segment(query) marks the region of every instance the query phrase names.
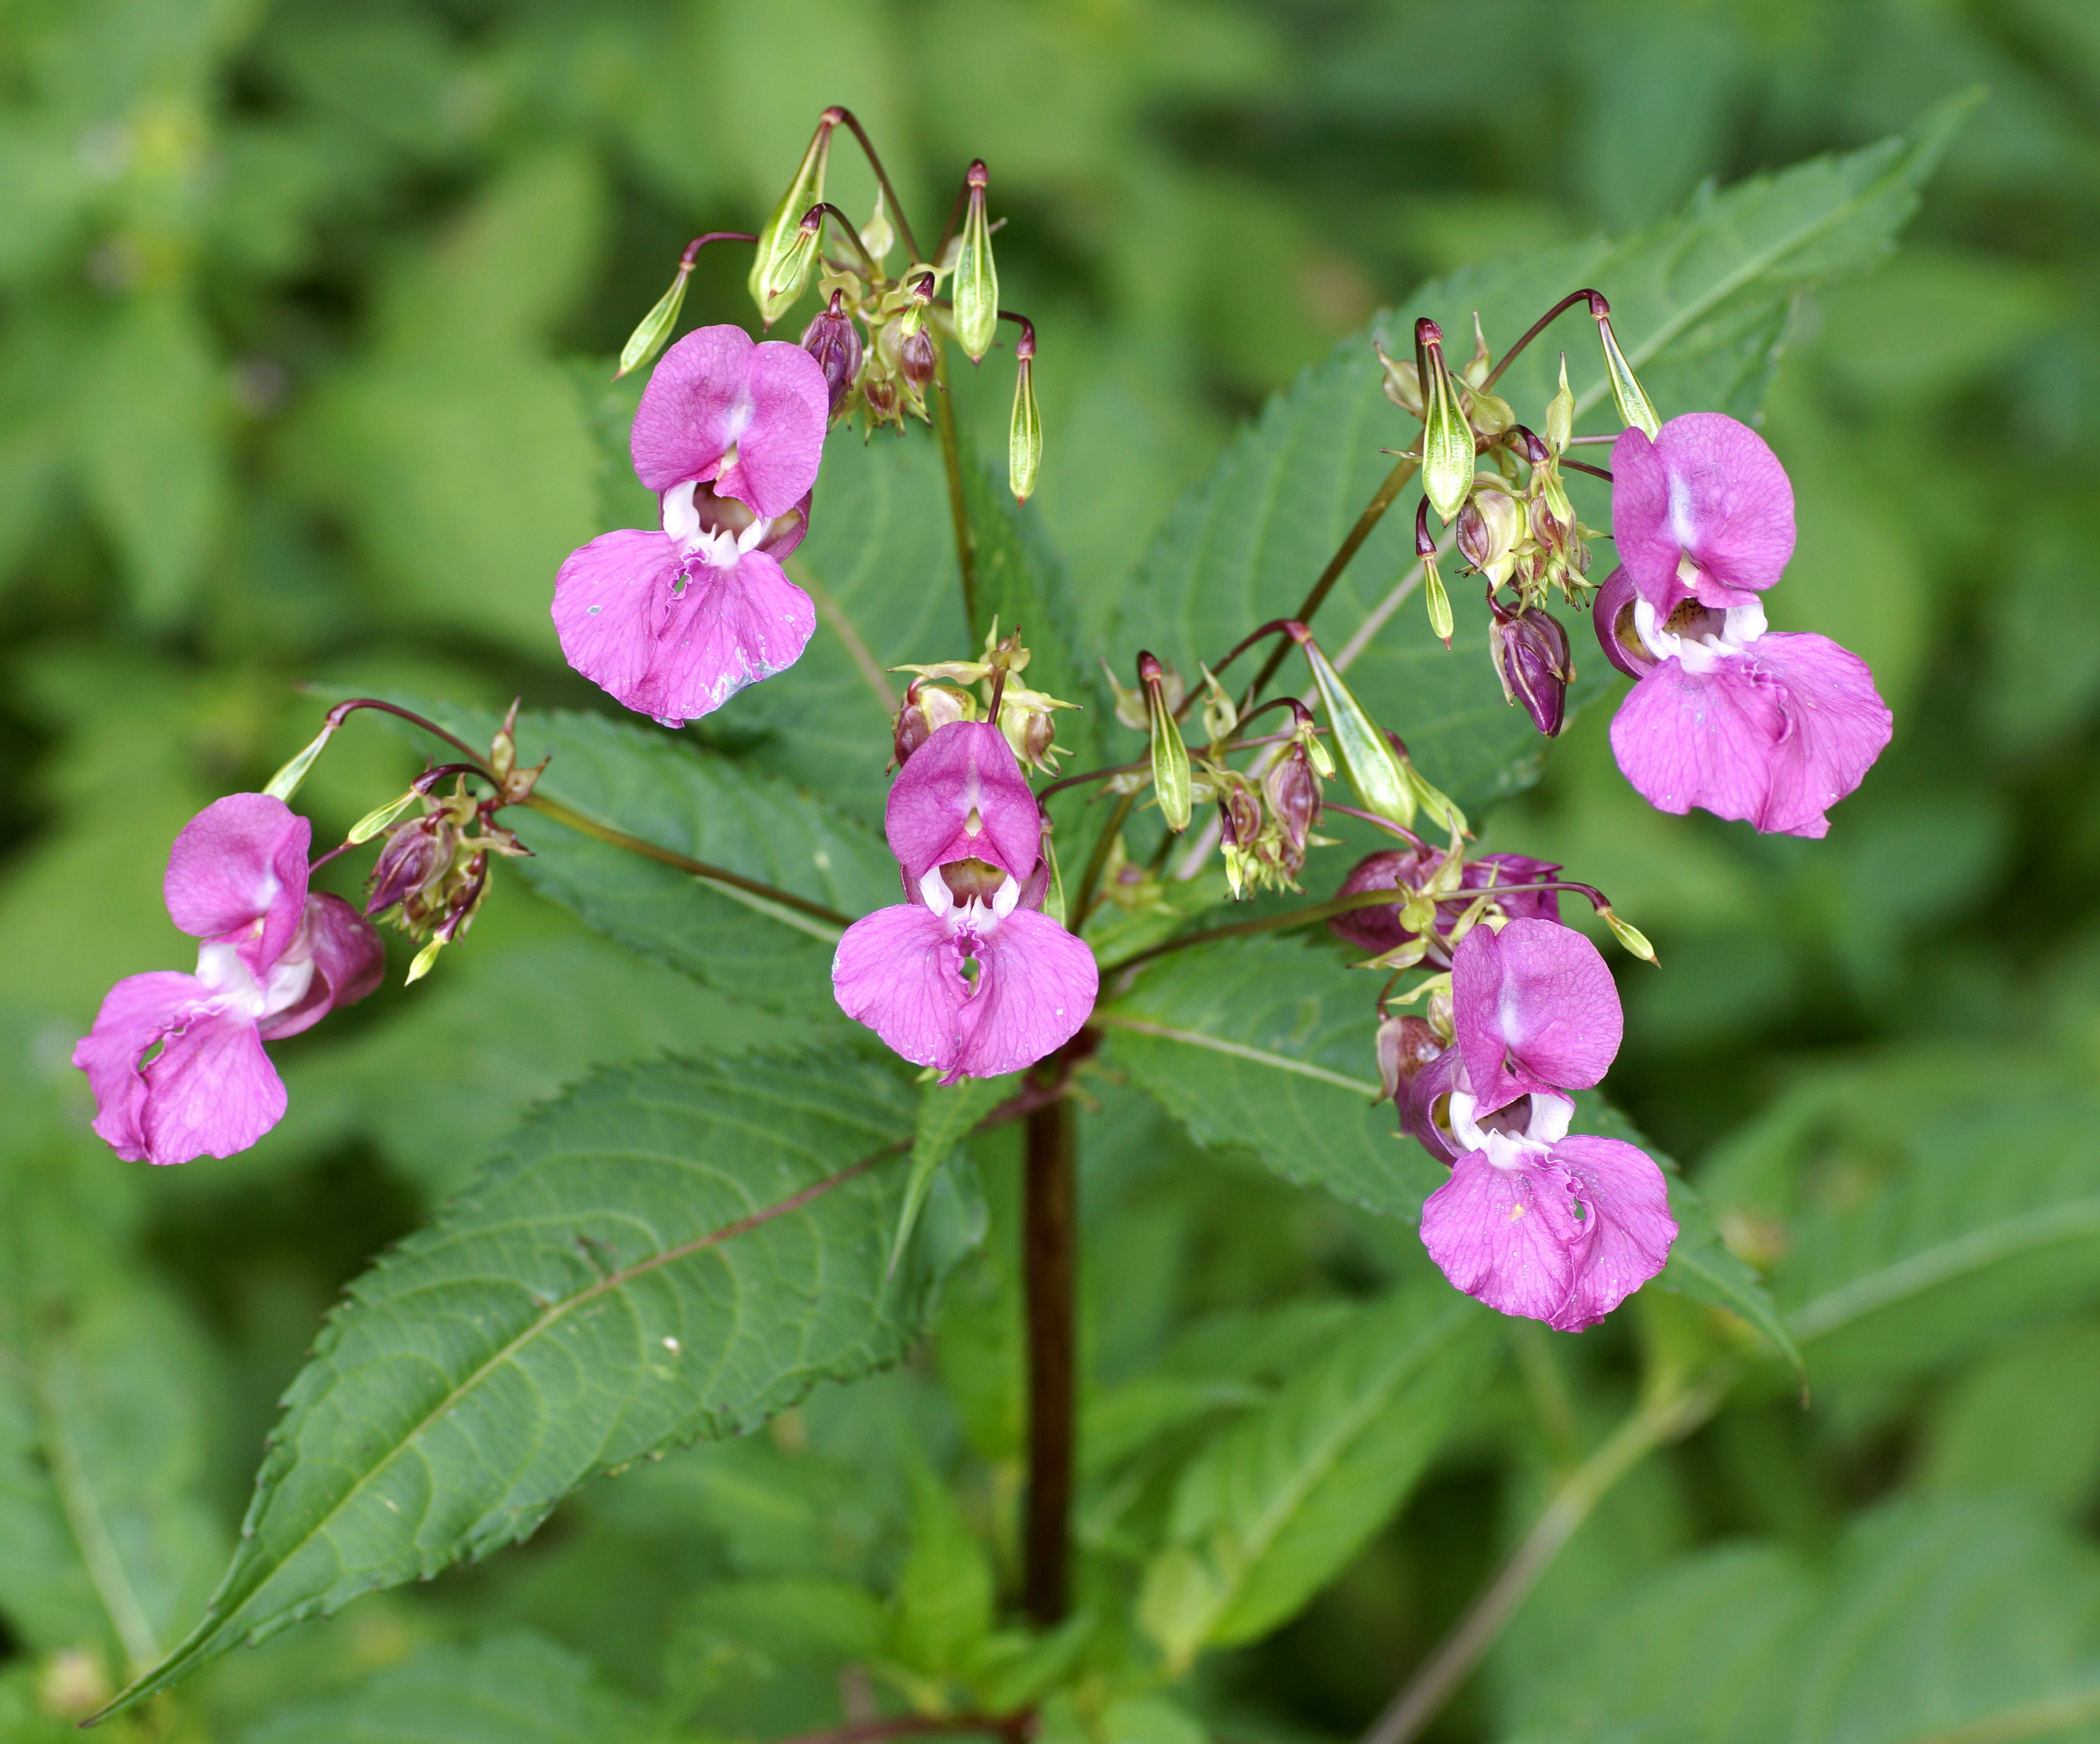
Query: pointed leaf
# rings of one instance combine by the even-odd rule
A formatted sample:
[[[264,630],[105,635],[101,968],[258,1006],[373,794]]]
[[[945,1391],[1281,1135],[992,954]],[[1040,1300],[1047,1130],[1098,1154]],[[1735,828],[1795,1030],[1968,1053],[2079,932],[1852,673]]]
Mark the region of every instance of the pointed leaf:
[[[902,1206],[888,1265],[893,1274],[901,1261],[938,1172],[980,1119],[1019,1086],[1018,1074],[993,1079],[968,1079],[952,1086],[929,1083],[921,1092]]]

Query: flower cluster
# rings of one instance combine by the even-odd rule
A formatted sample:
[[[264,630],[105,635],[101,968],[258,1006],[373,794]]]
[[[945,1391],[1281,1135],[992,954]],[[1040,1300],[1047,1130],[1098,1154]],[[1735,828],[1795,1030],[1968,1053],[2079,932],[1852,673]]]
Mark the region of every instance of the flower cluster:
[[[310,824],[276,797],[240,793],[217,800],[183,828],[171,850],[163,889],[169,915],[180,929],[201,940],[196,973],[155,972],[128,977],[111,990],[72,1062],[86,1074],[98,1106],[93,1128],[125,1159],[172,1165],[205,1155],[223,1158],[252,1146],[284,1115],[285,1089],[262,1044],[307,1030],[337,1006],[358,1002],[377,988],[384,970],[384,950],[371,925],[338,896],[308,892]]]
[[[943,1081],[998,1075],[1029,1066],[1071,1040],[1091,1013],[1098,992],[1098,971],[1091,949],[1042,909],[1051,883],[1039,809],[1006,737],[989,721],[946,723],[909,755],[889,796],[885,828],[910,901],[862,917],[845,932],[833,962],[832,981],[839,1006],[907,1060],[940,1071]]]
[[[1768,631],[1761,594],[1779,580],[1795,543],[1792,489],[1782,465],[1756,432],[1719,413],[1689,413],[1664,424],[1653,441],[1639,428],[1624,430],[1612,448],[1612,522],[1621,565],[1599,592],[1593,612],[1598,637],[1611,662],[1639,680],[1612,723],[1613,751],[1626,779],[1657,808],[1680,815],[1695,806],[1766,832],[1821,837],[1828,830],[1827,809],[1855,789],[1892,735],[1892,719],[1864,661],[1824,636]]]
[[[1561,1331],[1578,1331],[1598,1322],[1663,1267],[1677,1234],[1661,1171],[1641,1150],[1622,1141],[1569,1133],[1575,1104],[1570,1092],[1598,1084],[1617,1053],[1623,1031],[1620,1004],[1608,969],[1586,938],[1548,919],[1526,918],[1473,926],[1453,951],[1448,1013],[1388,1020],[1383,1045],[1404,1127],[1453,1170],[1449,1180],[1424,1203],[1421,1230],[1426,1248],[1454,1285],[1504,1313],[1539,1319]]]

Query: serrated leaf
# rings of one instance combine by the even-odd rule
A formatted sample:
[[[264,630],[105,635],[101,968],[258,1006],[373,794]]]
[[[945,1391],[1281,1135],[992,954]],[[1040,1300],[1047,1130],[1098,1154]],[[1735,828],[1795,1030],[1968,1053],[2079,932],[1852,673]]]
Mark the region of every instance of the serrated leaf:
[[[1110,1031],[1115,1059],[1136,1084],[1207,1146],[1246,1149],[1289,1181],[1316,1185],[1366,1209],[1413,1221],[1445,1174],[1414,1141],[1401,1138],[1393,1108],[1376,1100],[1374,978],[1348,970],[1335,954],[1288,940],[1253,938],[1164,957],[1142,969],[1132,989],[1097,1012],[1094,1022]]]
[[[910,1101],[893,1079],[850,1054],[666,1062],[604,1072],[543,1110],[511,1137],[467,1194],[351,1287],[289,1393],[232,1565],[205,1616],[182,1645],[121,1699],[128,1706],[236,1645],[338,1609],[359,1593],[424,1575],[524,1538],[576,1486],[682,1442],[743,1434],[825,1380],[849,1379],[898,1360],[923,1328],[938,1283],[961,1243],[922,1242],[895,1279],[885,1282],[885,1242],[902,1183],[893,1162],[911,1130]]]
[[[655,1735],[646,1711],[603,1683],[587,1662],[542,1637],[522,1634],[499,1637],[469,1648],[428,1647],[401,1665],[377,1672],[351,1687],[283,1711],[245,1734],[243,1744],[639,1744]]]
[[[1248,1412],[1184,1468],[1176,1488],[1168,1543],[1149,1565],[1140,1605],[1140,1621],[1175,1665],[1185,1665],[1202,1647],[1251,1641],[1288,1620],[1385,1523],[1435,1452],[1461,1400],[1479,1387],[1499,1349],[1489,1314],[1469,1300],[1427,1282],[1365,1310],[1265,1406]]]
[[[1891,1175],[1857,1203],[1809,1209],[1793,1221],[1792,1248],[1774,1271],[1774,1287],[1791,1330],[1821,1368],[1903,1370],[1939,1362],[2010,1325],[2093,1300],[2100,1290],[2100,1109],[2090,1097],[2072,1094],[1948,1116],[1913,1136]]]
[[[1626,352],[1665,415],[1711,408],[1750,417],[1761,402],[1799,290],[1821,278],[1870,264],[1886,253],[1944,146],[1952,121],[1939,112],[1917,135],[1701,194],[1679,215],[1616,244],[1603,238],[1458,274],[1424,288],[1371,330],[1402,341],[1386,349],[1405,355],[1413,318],[1425,315],[1460,333],[1479,311],[1492,343],[1507,344],[1566,292],[1586,285],[1604,289]],[[1366,334],[1347,341],[1275,400],[1171,516],[1123,600],[1118,641],[1149,647],[1185,670],[1215,658],[1257,624],[1293,612],[1392,464],[1382,450],[1410,447],[1420,426],[1383,398],[1382,369]],[[1460,620],[1458,653],[1445,651],[1417,612],[1398,609],[1415,564],[1410,515],[1393,512],[1371,533],[1312,626],[1379,724],[1401,733],[1424,775],[1467,809],[1524,787],[1536,777],[1544,745],[1521,709],[1508,706],[1485,651],[1485,621]],[[1556,329],[1522,355],[1498,386],[1527,422],[1542,422],[1564,344],[1580,408],[1596,408],[1608,395],[1601,353],[1579,310],[1564,341]],[[1601,659],[1587,658],[1568,698],[1571,713],[1602,692],[1608,673]],[[1302,668],[1285,666],[1283,686],[1303,686]]]
[[[593,819],[652,843],[779,887],[854,917],[899,899],[895,858],[870,830],[788,784],[655,728],[585,713],[557,711],[521,716],[517,731],[522,756],[554,757],[540,790]],[[504,815],[532,850],[532,858],[510,863],[540,891],[616,939],[735,996],[770,1009],[829,1018],[836,1016],[828,973],[840,929],[588,837],[520,809]],[[423,711],[473,744],[486,740],[495,717],[452,705],[418,704]]]
[[[945,1485],[921,1464],[914,1464],[911,1474],[915,1506],[911,1544],[895,1591],[896,1614],[890,1644],[893,1656],[914,1670],[934,1677],[965,1673],[991,1631],[995,1585],[990,1564]]]

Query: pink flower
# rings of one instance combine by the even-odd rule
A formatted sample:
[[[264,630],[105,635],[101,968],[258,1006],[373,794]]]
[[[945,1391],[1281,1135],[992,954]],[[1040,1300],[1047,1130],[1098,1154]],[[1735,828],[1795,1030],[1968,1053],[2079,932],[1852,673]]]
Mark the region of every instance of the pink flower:
[[[1677,1234],[1662,1172],[1643,1151],[1621,1141],[1568,1134],[1573,1102],[1549,1092],[1534,1092],[1494,1115],[1481,1116],[1473,1097],[1461,1090],[1449,1096],[1450,1129],[1462,1150],[1449,1180],[1424,1203],[1421,1235],[1430,1255],[1454,1287],[1507,1314],[1535,1318],[1564,1331],[1579,1331],[1595,1323],[1663,1268]]]
[[[1040,811],[1008,742],[994,722],[952,722],[940,727],[911,756],[893,785],[886,808],[885,834],[902,866],[907,889],[915,888],[931,868],[973,858],[1025,881],[1040,857]]]
[[[880,910],[854,923],[840,943],[832,971],[836,997],[846,1015],[870,1027],[898,1053],[915,1064],[939,1068],[944,1083],[1017,1071],[1044,1057],[1070,1040],[1090,1015],[1098,992],[1098,970],[1090,948],[1057,922],[1022,905],[1022,881],[1006,872],[987,900],[976,892],[959,902],[943,868],[933,868],[918,882],[919,901]]]
[[[1688,598],[1665,616],[1622,569],[1600,589],[1594,610],[1597,630],[1608,658],[1639,679],[1612,723],[1611,740],[1618,764],[1630,784],[1658,809],[1680,815],[1696,805],[1723,818],[1749,821],[1759,831],[1820,838],[1828,832],[1827,809],[1855,789],[1892,735],[1892,718],[1864,660],[1820,634],[1767,632],[1762,607],[1754,600],[1718,612]]]
[[[660,497],[662,532],[613,531],[571,554],[558,575],[552,612],[568,663],[626,705],[673,727],[713,711],[743,687],[784,669],[799,658],[815,626],[814,606],[779,567],[806,529],[810,493],[818,473],[830,400],[823,369],[799,345],[754,342],[740,329],[726,325],[691,332],[664,354],[644,393],[631,435],[637,476]]]
[[[1448,966],[1449,952],[1442,938],[1480,891],[1490,885],[1529,885],[1556,879],[1561,866],[1507,853],[1490,853],[1466,862],[1460,876],[1461,894],[1439,902],[1436,914],[1437,939],[1430,947],[1427,960]],[[1418,889],[1432,877],[1446,858],[1442,850],[1426,848],[1374,852],[1357,864],[1336,894],[1339,898],[1378,889]],[[1338,938],[1376,956],[1395,950],[1416,936],[1401,926],[1398,902],[1392,906],[1375,906],[1348,912],[1330,919],[1328,927]],[[1501,904],[1511,918],[1560,918],[1556,892],[1527,891],[1508,897]]]
[[[834,959],[834,994],[846,1015],[872,1028],[902,1057],[943,1072],[943,1081],[999,1075],[1031,1065],[1069,1041],[1089,1017],[1098,992],[1098,970],[1090,948],[1039,909],[1047,885],[1039,811],[1008,742],[994,723],[954,722],[941,726],[910,757],[890,791],[885,832],[913,900],[862,917],[847,929]]]
[[[1616,440],[1612,451],[1613,535],[1621,560],[1640,594],[1665,616],[1688,598],[1717,610],[1747,604],[1779,579],[1792,553],[1795,539],[1793,492],[1784,468],[1767,444],[1750,428],[1720,413],[1692,413],[1670,420],[1652,443],[1639,429],[1628,428]]]
[[[195,974],[155,971],[121,980],[105,998],[90,1033],[77,1045],[72,1063],[86,1073],[99,1107],[93,1128],[126,1160],[180,1164],[203,1154],[223,1158],[252,1146],[283,1116],[286,1093],[262,1044],[308,1029],[336,1005],[355,1003],[376,989],[384,969],[384,950],[372,926],[338,897],[307,893],[309,824],[275,797],[244,793],[218,799],[186,825],[172,847],[164,888],[168,911],[179,928],[202,940]]]
[[[1513,920],[1497,932],[1476,925],[1454,951],[1452,995],[1454,1044],[1425,1066],[1402,1072],[1399,1102],[1404,1124],[1436,1157],[1453,1162],[1452,1177],[1425,1202],[1421,1229],[1425,1247],[1453,1285],[1502,1311],[1575,1331],[1595,1323],[1664,1266],[1676,1233],[1661,1170],[1638,1148],[1619,1141],[1568,1134],[1575,1105],[1564,1090],[1596,1084],[1617,1053],[1623,1027],[1618,999],[1600,956],[1582,935],[1542,920]]]
[[[1583,934],[1547,920],[1512,920],[1498,932],[1483,924],[1469,931],[1454,955],[1452,996],[1455,1040],[1472,1093],[1483,1113],[1493,1112],[1528,1093],[1591,1087],[1602,1080],[1622,1040],[1622,1017],[1615,986],[1599,951]]]

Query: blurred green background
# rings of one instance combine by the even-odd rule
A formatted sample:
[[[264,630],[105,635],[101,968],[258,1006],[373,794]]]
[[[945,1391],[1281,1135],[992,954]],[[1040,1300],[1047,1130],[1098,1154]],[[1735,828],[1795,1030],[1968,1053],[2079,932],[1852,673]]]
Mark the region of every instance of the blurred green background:
[[[1988,86],[1894,261],[1803,302],[1765,430],[1795,478],[1802,537],[1774,621],[1830,634],[1868,657],[1898,718],[1895,745],[1819,845],[1649,812],[1616,775],[1597,708],[1570,728],[1542,785],[1493,818],[1490,843],[1564,859],[1654,938],[1665,969],[1625,976],[1630,1031],[1613,1093],[1708,1185],[1740,1249],[1776,1258],[1796,1216],[1858,1202],[1950,1108],[2035,1106],[2089,1087],[2100,1044],[2100,584],[2092,558],[2100,369],[2100,12],[2087,0],[5,0],[0,22],[0,1044],[9,1202],[60,1204],[65,1240],[13,1263],[65,1277],[82,1384],[157,1411],[135,1502],[196,1555],[154,1570],[137,1627],[186,1622],[218,1573],[272,1406],[340,1283],[462,1177],[521,1106],[600,1062],[664,1045],[752,1046],[784,1030],[598,940],[509,881],[429,985],[385,994],[280,1050],[293,1113],[250,1157],[150,1177],[84,1138],[86,1096],[65,1059],[112,979],[188,960],[158,900],[166,842],[205,800],[267,777],[347,689],[390,684],[482,702],[599,703],[560,663],[545,606],[562,556],[635,506],[599,438],[626,415],[605,367],[695,232],[761,219],[827,102],[855,108],[929,228],[971,156],[990,162],[1004,299],[1035,316],[1048,449],[1038,506],[1100,620],[1164,514],[1263,397],[1423,279],[1464,263],[1658,219],[1698,188],[1899,130],[1952,90]],[[1886,1496],[2008,1489],[2083,1530],[2100,1501],[2100,1326],[2076,1290],[2007,1334],[1960,1330],[1817,1401],[1744,1405],[1634,1481],[1542,1593],[1502,1657],[1546,1652],[1567,1618],[1682,1547],[1747,1531],[1814,1547]],[[525,1550],[215,1669],[191,1723],[231,1738],[285,1701],[439,1639],[523,1621],[602,1655],[615,1680],[651,1689],[671,1606],[723,1555],[700,1501],[682,1537],[613,1487],[583,1499]],[[1440,1476],[1307,1620],[1216,1671],[1208,1693],[1229,1737],[1348,1736],[1418,1660],[1529,1504],[1544,1467],[1476,1449]],[[1139,1204],[1104,1240],[1100,1275],[1150,1279],[1154,1318],[1336,1278],[1369,1238],[1278,1186],[1231,1175],[1203,1225],[1159,1234]],[[28,1592],[23,1547],[0,1547],[0,1686],[26,1726],[130,1641],[94,1599]],[[368,724],[349,733],[306,788],[320,837],[402,785],[411,753]],[[1520,1672],[1492,1666],[1436,1735],[1484,1739],[1511,1724]],[[743,257],[704,256],[686,319],[748,320]],[[1008,377],[990,369],[960,398],[997,452]],[[42,1386],[38,1330],[18,1314],[11,1363]],[[1605,1397],[1625,1354],[1605,1334],[1583,1342]],[[868,179],[842,151],[832,197],[864,212]],[[28,1419],[0,1420],[0,1453],[29,1459]],[[152,1334],[95,1329],[109,1302]]]

